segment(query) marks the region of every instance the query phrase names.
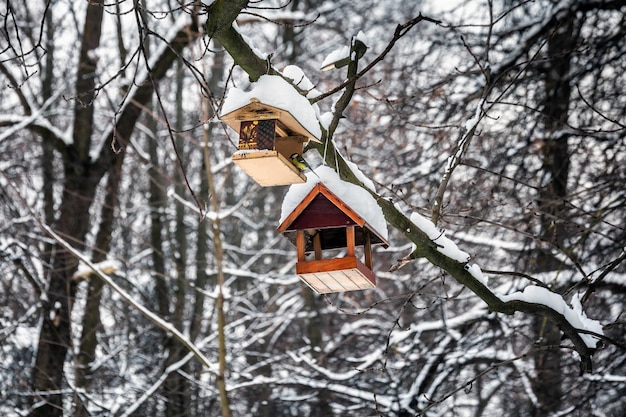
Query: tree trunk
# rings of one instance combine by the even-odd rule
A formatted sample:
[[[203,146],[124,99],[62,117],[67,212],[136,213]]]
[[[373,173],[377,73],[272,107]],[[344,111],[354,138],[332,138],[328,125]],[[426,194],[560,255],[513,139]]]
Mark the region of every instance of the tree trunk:
[[[98,345],[98,333],[101,329],[100,310],[100,304],[104,282],[97,277],[91,275],[89,279],[85,310],[82,325],[82,333],[80,337],[79,352],[76,362],[76,387],[87,393],[92,386],[94,379],[90,368],[96,357],[96,349]],[[118,193],[122,167],[124,158],[122,154],[110,171],[107,181],[105,199],[103,204],[100,224],[96,238],[96,248],[92,259],[95,264],[104,261],[107,257],[110,247],[115,220],[114,216],[118,201]],[[88,417],[88,399],[76,395],[74,417]]]
[[[56,176],[54,170],[54,161],[55,155],[53,146],[51,145],[52,139],[47,135],[42,138],[42,149],[41,162],[42,176],[45,180],[42,189],[44,212],[46,224],[54,224],[55,217],[54,202],[54,184],[56,180]],[[53,86],[55,81],[54,74],[54,62],[55,56],[54,39],[54,24],[52,18],[52,13],[48,13],[45,18],[46,32],[46,58],[45,69],[43,73],[42,86],[42,101],[44,102],[51,98],[53,94]],[[51,243],[45,242],[43,251],[44,255],[42,260],[44,264],[50,264],[53,246]]]
[[[187,230],[184,219],[185,206],[176,201],[173,243],[175,249],[174,258],[176,273],[174,284],[174,299],[173,314],[171,322],[176,328],[182,331],[183,327],[185,308],[187,248]],[[164,383],[164,389],[166,417],[184,417],[189,415],[189,382],[180,372],[188,373],[188,363],[178,371],[170,373]],[[183,75],[180,66],[176,76],[176,112],[175,131],[181,131],[183,126]],[[177,362],[183,358],[186,352],[186,348],[174,338],[168,338],[168,356],[165,362],[165,368]],[[186,188],[182,168],[175,163],[174,170],[174,187],[176,195],[184,195]],[[176,148],[184,161],[184,138],[180,135],[176,135]]]
[[[209,277],[207,273],[209,247],[208,242],[209,238],[206,219],[200,219],[198,224],[197,263],[197,274],[195,284],[197,289],[206,290],[209,284]],[[220,89],[224,74],[224,53],[215,53],[213,56],[214,61],[209,71],[205,69],[208,90],[215,96],[222,96],[224,88]],[[193,315],[190,328],[190,336],[193,341],[199,336],[204,312],[205,297],[203,291],[196,291],[193,310]],[[210,191],[208,181],[209,170],[211,166],[208,154],[203,153],[202,168],[200,174],[200,194],[201,198],[210,198]],[[202,116],[205,121],[214,116],[212,109],[209,102],[201,98]],[[205,130],[205,139],[206,143],[211,142],[215,125],[210,123]],[[218,50],[221,49],[219,43],[214,40],[214,48]],[[225,186],[223,191],[227,193],[231,191],[232,187]]]
[[[56,227],[57,232],[70,238],[79,250],[84,250],[83,240],[89,228],[89,221],[75,221],[84,218],[92,203],[96,186],[102,176],[92,170],[89,158],[90,139],[93,128],[93,108],[96,62],[89,52],[99,47],[103,9],[95,0],[87,8],[76,83],[76,104],[74,110],[73,143],[64,156],[65,180],[59,217]],[[63,415],[62,390],[64,386],[63,370],[67,351],[72,346],[70,323],[70,316],[77,286],[71,278],[78,266],[77,260],[66,251],[56,245],[53,251],[53,262],[49,278],[49,285],[38,343],[36,360],[32,376],[33,389],[44,402],[41,406],[33,409],[32,415],[51,417]]]
[[[221,232],[220,219],[216,216],[211,225],[214,245],[214,253],[217,270],[217,293],[216,306],[218,338],[218,373],[216,378],[219,393],[222,417],[231,417],[230,404],[226,387],[226,342],[225,329],[226,323],[224,309],[224,283],[223,260],[223,249],[221,237]],[[214,181],[213,174],[211,170],[211,161],[209,136],[209,132],[205,128],[204,133],[204,162],[206,167],[207,181],[210,194],[211,209],[216,215],[219,211],[219,199]],[[207,103],[204,108],[210,108]],[[205,114],[205,119],[209,114]]]
[[[561,22],[548,42],[548,68],[545,75],[545,90],[546,100],[542,115],[547,138],[541,146],[544,177],[539,197],[540,223],[540,237],[542,241],[549,242],[551,247],[562,248],[566,237],[562,219],[567,219],[565,199],[567,195],[567,185],[569,170],[568,136],[562,132],[568,119],[571,88],[569,82],[569,74],[571,54],[575,46],[574,16],[569,16],[565,21]],[[545,317],[534,317],[534,329],[540,349],[534,355],[536,377],[533,386],[539,404],[533,408],[533,415],[537,417],[549,415],[559,410],[562,404],[562,378],[560,340],[560,329]],[[541,272],[558,270],[561,266],[559,261],[548,249],[537,251],[535,259],[535,269]]]
[[[85,251],[84,239],[91,226],[88,214],[93,203],[97,185],[111,166],[116,164],[121,156],[110,151],[109,146],[104,146],[96,161],[92,161],[90,154],[93,125],[93,101],[95,97],[95,77],[97,58],[92,52],[98,48],[103,12],[102,2],[92,1],[87,7],[83,36],[76,78],[76,102],[74,110],[73,143],[65,147],[63,152],[64,178],[63,189],[55,231],[69,240],[78,251]],[[42,297],[43,313],[41,328],[37,344],[37,353],[31,377],[31,383],[34,393],[33,400],[38,404],[30,411],[32,416],[59,417],[63,415],[64,366],[66,354],[72,343],[70,323],[72,308],[77,287],[72,277],[78,266],[78,261],[60,245],[54,245],[52,257],[53,261],[49,272],[47,293]],[[106,140],[109,145],[114,137],[118,145],[126,145],[144,105],[152,95],[155,87],[153,83],[145,83],[138,87],[133,97],[133,105],[126,106],[117,117],[115,128]],[[152,79],[156,82],[163,77],[176,58],[177,54],[187,43],[186,29],[182,29],[152,68]]]

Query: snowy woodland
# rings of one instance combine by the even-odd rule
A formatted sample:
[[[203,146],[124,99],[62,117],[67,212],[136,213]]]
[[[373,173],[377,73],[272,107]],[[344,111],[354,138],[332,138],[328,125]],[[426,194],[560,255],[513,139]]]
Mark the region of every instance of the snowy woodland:
[[[0,414],[4,416],[87,417],[306,416],[623,417],[626,412],[626,7],[623,0],[362,0],[82,0],[2,0],[0,6]],[[261,187],[231,161],[239,136],[220,119],[224,105],[253,93],[268,100],[297,95],[284,105],[319,133],[320,143],[309,142],[303,156],[314,169],[306,173],[310,183],[331,179],[375,201],[376,220],[388,234],[389,248],[376,247],[372,258],[378,283],[375,289],[318,295],[296,277],[296,247],[276,230],[292,203],[290,186]]]

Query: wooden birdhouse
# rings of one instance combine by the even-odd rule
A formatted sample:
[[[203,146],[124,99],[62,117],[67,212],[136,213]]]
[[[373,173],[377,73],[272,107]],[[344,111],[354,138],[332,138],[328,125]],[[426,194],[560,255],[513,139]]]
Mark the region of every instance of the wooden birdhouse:
[[[295,153],[302,154],[304,145],[308,140],[320,141],[311,133],[288,111],[262,103],[252,98],[250,103],[246,105],[221,116],[221,118],[226,124],[239,133],[238,151],[232,156],[232,160],[260,185],[265,186],[287,185],[306,182],[306,177],[292,164],[290,156]]]
[[[314,187],[277,228],[297,247],[297,255],[296,274],[318,294],[375,288],[376,279],[372,269],[372,245],[382,244],[385,248],[389,245],[386,239],[359,214],[346,204],[323,183],[317,183]],[[324,259],[324,251],[344,252],[339,249],[345,250],[345,256]],[[363,260],[359,259],[357,251],[362,252]]]

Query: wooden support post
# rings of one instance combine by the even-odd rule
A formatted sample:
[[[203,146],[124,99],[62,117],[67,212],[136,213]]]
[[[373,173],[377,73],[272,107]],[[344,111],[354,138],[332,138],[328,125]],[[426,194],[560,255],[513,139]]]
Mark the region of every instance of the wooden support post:
[[[315,257],[316,260],[321,260],[322,258],[321,237],[319,231],[316,231],[316,233],[313,238],[313,242]]]
[[[347,250],[347,255],[352,257],[355,256],[355,227],[356,226],[352,225],[346,228]]]
[[[297,256],[298,262],[304,262],[305,260],[305,247],[306,243],[305,239],[304,230],[297,230],[296,234],[296,238]]]
[[[370,230],[364,229],[363,231],[365,239],[364,251],[365,259],[365,264],[371,271],[372,267],[372,258],[371,237],[369,231]]]
[[[275,130],[279,137],[285,137],[289,136],[289,134],[284,124],[280,122],[277,122],[276,125]]]

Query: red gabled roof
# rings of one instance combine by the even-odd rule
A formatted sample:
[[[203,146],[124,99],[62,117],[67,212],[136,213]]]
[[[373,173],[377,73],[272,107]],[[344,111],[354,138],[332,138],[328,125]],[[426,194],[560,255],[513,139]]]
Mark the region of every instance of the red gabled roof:
[[[376,235],[385,246],[388,246],[388,242],[355,211],[332,192],[322,183],[317,183],[313,188],[277,228],[278,232],[285,232],[306,229],[318,229],[344,227],[351,225],[357,225],[363,228],[367,228],[371,232]]]

